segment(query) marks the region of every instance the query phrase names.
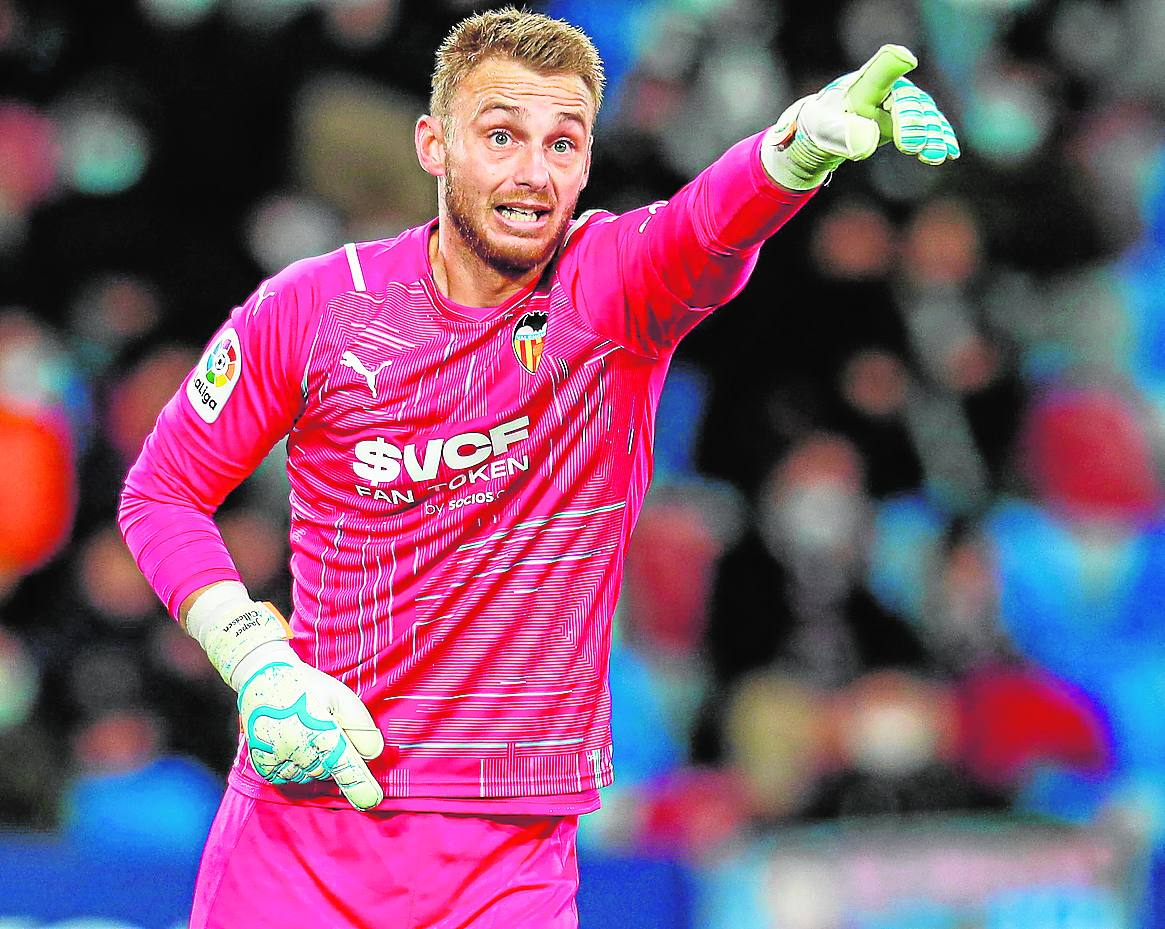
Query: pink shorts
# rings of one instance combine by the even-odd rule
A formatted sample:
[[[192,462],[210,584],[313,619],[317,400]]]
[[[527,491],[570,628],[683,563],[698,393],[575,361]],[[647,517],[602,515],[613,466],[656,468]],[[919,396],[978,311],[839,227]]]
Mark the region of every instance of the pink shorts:
[[[577,929],[576,893],[578,886],[576,847],[577,817],[499,816],[406,812],[362,813],[259,801],[228,788],[207,840],[198,877],[189,929],[225,929],[269,925],[287,929],[550,929]]]

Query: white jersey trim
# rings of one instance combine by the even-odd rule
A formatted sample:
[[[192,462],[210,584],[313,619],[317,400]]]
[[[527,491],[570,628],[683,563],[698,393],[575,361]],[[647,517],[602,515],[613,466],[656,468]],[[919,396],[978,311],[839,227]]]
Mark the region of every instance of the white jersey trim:
[[[585,212],[576,218],[569,227],[563,241],[562,248],[564,249],[576,231],[582,228],[590,218],[591,216],[605,211],[599,209],[592,209]]]
[[[366,289],[365,282],[355,243],[347,243],[344,246],[355,289],[362,292]]]

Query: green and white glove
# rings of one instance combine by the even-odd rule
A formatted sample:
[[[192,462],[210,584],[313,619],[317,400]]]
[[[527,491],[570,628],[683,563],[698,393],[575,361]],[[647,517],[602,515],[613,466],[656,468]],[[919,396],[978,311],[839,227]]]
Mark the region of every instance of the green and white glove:
[[[289,645],[290,629],[273,605],[252,601],[243,585],[237,582],[220,582],[201,594],[188,611],[186,630],[197,639],[224,680],[238,692],[238,705],[252,763],[258,773],[273,784],[298,783],[332,777],[348,801],[359,810],[373,809],[383,800],[383,791],[368,769],[365,759],[376,758],[384,748],[383,737],[361,699],[342,682],[301,661]]]
[[[809,190],[821,185],[842,162],[867,159],[882,144],[893,140],[898,150],[934,166],[959,157],[960,149],[949,120],[937,109],[933,97],[902,76],[917,67],[916,57],[904,46],[884,45],[858,71],[839,77],[817,93],[794,102],[767,133],[761,147],[761,160],[769,176],[782,186],[795,190]]]

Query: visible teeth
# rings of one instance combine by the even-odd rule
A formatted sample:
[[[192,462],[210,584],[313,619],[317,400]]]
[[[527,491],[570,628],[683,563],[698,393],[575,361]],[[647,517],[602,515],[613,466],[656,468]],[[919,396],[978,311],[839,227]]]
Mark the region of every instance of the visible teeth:
[[[499,208],[501,213],[507,218],[513,221],[522,222],[532,222],[537,221],[538,217],[537,212],[503,206]]]

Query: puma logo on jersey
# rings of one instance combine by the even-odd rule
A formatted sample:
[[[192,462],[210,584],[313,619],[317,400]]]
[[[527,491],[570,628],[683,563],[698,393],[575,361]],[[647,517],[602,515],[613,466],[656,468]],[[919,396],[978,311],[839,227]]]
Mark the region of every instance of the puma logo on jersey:
[[[341,357],[341,364],[350,368],[365,378],[369,388],[372,398],[377,398],[375,379],[383,369],[391,365],[392,361],[384,361],[372,372],[368,371],[360,359],[350,351],[345,351]]]

